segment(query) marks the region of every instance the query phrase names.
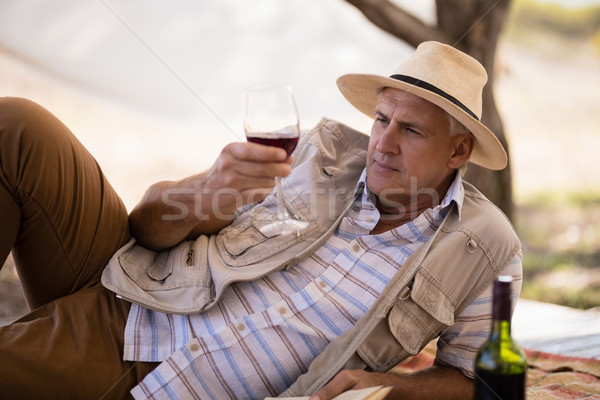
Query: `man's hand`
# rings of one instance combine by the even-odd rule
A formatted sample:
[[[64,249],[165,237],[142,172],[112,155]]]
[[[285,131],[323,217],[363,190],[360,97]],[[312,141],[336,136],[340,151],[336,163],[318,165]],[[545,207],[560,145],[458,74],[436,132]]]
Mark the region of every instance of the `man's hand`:
[[[339,373],[326,385],[311,396],[309,400],[329,400],[346,391],[354,389],[359,389],[376,386],[392,386],[396,383],[399,375],[388,373],[367,372],[363,370],[344,370]]]
[[[287,153],[280,148],[252,143],[237,142],[227,145],[223,150],[213,166],[207,171],[202,180],[202,189],[218,197],[215,212],[233,213],[236,209],[245,204],[263,200],[275,185],[275,176],[285,177],[291,173],[291,159],[287,159]],[[227,197],[227,192],[233,194]],[[223,197],[218,195],[224,193]]]
[[[368,372],[361,370],[344,370],[340,372],[326,385],[311,396],[309,400],[329,400],[348,390],[377,386],[392,386],[393,388],[386,398],[391,399],[409,399],[413,400],[424,399],[432,400],[437,399],[460,400],[473,398],[473,381],[454,368],[434,366],[412,374],[404,375],[392,373]]]
[[[233,220],[236,209],[246,204],[263,200],[275,185],[275,177],[280,176],[285,177],[291,173],[291,158],[280,148],[245,142],[237,142],[226,145],[211,168],[206,172],[178,181],[165,181],[154,184],[146,192],[142,200],[132,211],[129,217],[131,233],[140,244],[155,250],[167,249],[186,239],[194,238],[202,234],[209,234],[217,232]]]

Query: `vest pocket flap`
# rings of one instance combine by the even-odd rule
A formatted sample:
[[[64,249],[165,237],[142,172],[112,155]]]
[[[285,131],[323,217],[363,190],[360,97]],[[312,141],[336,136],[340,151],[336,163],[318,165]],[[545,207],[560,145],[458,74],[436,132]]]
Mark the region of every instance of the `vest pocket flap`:
[[[168,279],[174,274],[174,268],[183,269],[193,270],[193,265],[187,265],[185,261],[194,255],[194,241],[185,241],[177,246],[169,250],[161,252],[156,252],[138,245],[134,245],[119,257],[120,264],[125,273],[141,288],[145,290],[163,290],[181,284],[178,278],[174,279]],[[194,279],[201,279],[202,274],[198,273],[199,277]],[[185,280],[190,280],[187,276]]]
[[[266,221],[272,218],[276,220],[276,213],[271,214],[260,208],[261,212],[254,212],[253,219],[247,222],[252,222],[256,219],[258,223],[250,223],[240,224],[234,228],[227,230],[222,236],[223,240],[222,243],[227,252],[232,256],[237,257],[241,255],[250,248],[259,244],[267,240],[267,237],[259,233],[257,228],[260,228],[260,221]],[[267,223],[268,222],[264,222],[263,225]]]
[[[414,302],[420,306],[434,318],[444,324],[449,326],[454,323],[454,315],[456,303],[453,297],[445,287],[429,272],[425,266],[421,266],[415,277],[410,296]]]
[[[168,259],[168,252],[161,252],[159,253],[138,245],[134,245],[129,249],[119,256],[119,262],[123,270],[127,275],[134,282],[140,287],[144,289],[153,290],[161,286],[162,282],[173,272],[169,266]]]
[[[155,261],[146,271],[147,276],[153,280],[162,283],[168,277],[172,274],[172,269],[167,262],[168,258],[163,253],[159,253],[158,257],[156,257]]]
[[[245,267],[260,262],[289,248],[304,240],[316,231],[317,226],[307,209],[300,201],[294,202],[294,197],[290,195],[290,201],[295,207],[291,213],[301,219],[309,221],[309,227],[298,234],[276,235],[268,237],[261,233],[259,229],[272,222],[277,220],[276,203],[275,196],[270,195],[261,203],[257,205],[247,212],[237,217],[232,224],[222,229],[216,238],[216,245],[222,259],[229,267]]]

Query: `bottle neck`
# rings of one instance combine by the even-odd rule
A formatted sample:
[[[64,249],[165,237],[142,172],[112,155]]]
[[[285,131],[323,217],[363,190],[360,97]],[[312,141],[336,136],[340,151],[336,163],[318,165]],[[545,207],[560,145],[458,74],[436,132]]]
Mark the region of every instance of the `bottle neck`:
[[[494,298],[493,302],[492,319],[494,322],[501,321],[506,321],[511,322],[511,304],[510,297],[506,298],[502,298],[500,299]]]
[[[510,337],[511,331],[511,313],[512,309],[511,304],[511,290],[510,285],[503,282],[495,282],[493,297],[492,318],[493,322],[492,331],[493,334],[501,334],[504,336]]]

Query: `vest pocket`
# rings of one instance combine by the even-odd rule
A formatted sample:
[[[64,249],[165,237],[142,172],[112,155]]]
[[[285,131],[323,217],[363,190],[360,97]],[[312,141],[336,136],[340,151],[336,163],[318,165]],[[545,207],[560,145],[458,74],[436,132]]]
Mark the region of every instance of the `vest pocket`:
[[[247,223],[230,230],[221,236],[222,240],[222,246],[231,257],[238,257],[242,255],[250,248],[264,242],[268,238],[259,232],[256,225],[251,223]]]
[[[129,277],[133,281],[141,288],[149,291],[164,290],[187,286],[210,287],[212,283],[210,272],[206,258],[208,240],[206,236],[200,236],[198,239],[184,242],[169,250],[161,252],[156,252],[137,245],[133,246],[119,257],[119,261],[122,268]]]
[[[308,237],[315,234],[318,228],[315,221],[308,208],[292,188],[286,187],[285,193],[286,207],[290,216],[310,222],[309,226],[298,234],[276,235],[268,238],[258,230],[269,223],[277,220],[276,197],[270,194],[262,203],[258,204],[248,211],[238,216],[234,222],[220,231],[216,238],[216,244],[223,261],[228,265],[234,267],[244,267],[260,262],[304,240]]]
[[[442,329],[454,324],[454,317],[455,303],[443,286],[439,284],[423,265],[417,273],[410,289],[410,295],[397,299],[390,311],[388,318],[390,330],[396,339],[409,354],[415,355],[430,341],[439,335]]]
[[[118,256],[118,262],[126,278],[111,283],[111,289],[127,300],[158,311],[179,314],[186,314],[201,311],[211,303],[214,296],[214,288],[210,269],[208,265],[208,237],[203,235],[192,241],[186,241],[168,251],[158,253],[135,244]]]
[[[363,343],[358,347],[357,352],[360,357],[373,371],[387,371],[409,356],[418,354],[429,342],[440,334],[442,330],[454,323],[454,306],[446,291],[436,281],[423,265],[419,270],[410,284],[401,291],[387,314],[387,318],[383,318],[370,333]]]

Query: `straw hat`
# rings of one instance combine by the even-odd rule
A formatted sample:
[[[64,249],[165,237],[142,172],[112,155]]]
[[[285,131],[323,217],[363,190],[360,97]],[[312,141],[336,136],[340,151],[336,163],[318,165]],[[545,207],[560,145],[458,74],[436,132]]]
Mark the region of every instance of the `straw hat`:
[[[446,111],[471,131],[477,140],[469,162],[494,170],[503,169],[507,163],[506,152],[494,134],[480,122],[482,110],[482,90],[487,81],[486,71],[480,63],[470,56],[448,45],[431,41],[420,44],[412,56],[397,68],[395,72],[389,77],[365,74],[346,74],[337,79],[337,84],[341,92],[350,103],[360,111],[373,118],[378,100],[379,90],[385,87],[397,88],[411,93],[431,102]]]

